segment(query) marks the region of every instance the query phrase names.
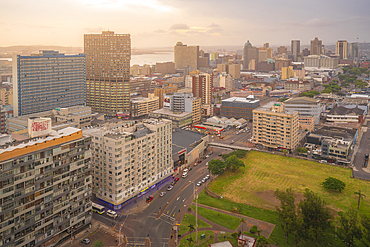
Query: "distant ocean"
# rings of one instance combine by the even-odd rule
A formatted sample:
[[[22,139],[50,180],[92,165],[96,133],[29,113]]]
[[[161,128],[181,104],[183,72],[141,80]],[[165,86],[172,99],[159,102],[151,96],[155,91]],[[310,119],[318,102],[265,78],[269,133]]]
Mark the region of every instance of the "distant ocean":
[[[139,65],[141,66],[145,64],[150,65],[154,65],[158,62],[173,62],[174,60],[174,53],[172,52],[157,52],[152,54],[132,55],[131,58],[130,65]],[[5,60],[12,61],[12,58],[0,58],[0,60]]]

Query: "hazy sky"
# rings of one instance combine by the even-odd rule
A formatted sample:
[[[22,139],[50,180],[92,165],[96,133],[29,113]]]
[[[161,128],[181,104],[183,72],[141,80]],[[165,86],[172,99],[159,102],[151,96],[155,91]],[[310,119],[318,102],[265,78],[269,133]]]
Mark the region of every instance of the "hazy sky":
[[[225,0],[0,0],[0,46],[21,45],[44,45],[83,46],[83,33],[99,33],[103,30],[111,30],[117,33],[131,33],[132,48],[174,46],[178,40],[189,45],[207,46],[212,45],[243,45],[248,39],[254,45],[261,45],[267,42],[272,46],[283,45],[289,45],[291,39],[301,39],[301,45],[309,44],[310,40],[317,36],[322,39],[324,45],[331,45],[341,38],[353,43],[359,37],[359,42],[370,41],[370,0]]]

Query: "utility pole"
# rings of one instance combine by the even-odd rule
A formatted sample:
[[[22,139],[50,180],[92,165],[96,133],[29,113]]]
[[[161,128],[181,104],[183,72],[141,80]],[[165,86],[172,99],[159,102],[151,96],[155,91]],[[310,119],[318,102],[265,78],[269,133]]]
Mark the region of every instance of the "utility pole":
[[[196,218],[196,227],[195,225],[196,231],[196,238],[195,242],[199,242],[196,240],[198,240],[197,235],[198,237],[198,231],[197,216],[197,205],[198,195],[196,194],[196,216],[195,214]],[[195,193],[196,193],[195,188],[195,181],[194,183],[194,189]]]

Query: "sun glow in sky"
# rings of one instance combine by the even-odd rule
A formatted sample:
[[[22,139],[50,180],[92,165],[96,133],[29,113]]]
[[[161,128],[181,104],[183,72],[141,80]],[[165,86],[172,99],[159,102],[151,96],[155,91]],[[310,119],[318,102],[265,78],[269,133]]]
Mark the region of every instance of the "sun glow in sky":
[[[302,45],[308,45],[311,40],[317,37],[322,40],[324,45],[332,45],[338,40],[346,39],[350,42],[361,41],[370,41],[370,18],[368,14],[370,7],[370,1],[366,0],[347,1],[343,0],[278,0],[261,0],[257,1],[247,0],[96,0],[0,0],[0,46],[23,45],[44,45],[83,46],[83,33],[99,33],[103,30],[111,30],[117,33],[130,33],[132,40],[132,47],[170,47],[175,45],[178,40],[189,45],[209,46],[214,45],[242,45],[249,39],[253,45],[261,45],[268,42],[271,46],[288,45],[292,39],[300,39]]]

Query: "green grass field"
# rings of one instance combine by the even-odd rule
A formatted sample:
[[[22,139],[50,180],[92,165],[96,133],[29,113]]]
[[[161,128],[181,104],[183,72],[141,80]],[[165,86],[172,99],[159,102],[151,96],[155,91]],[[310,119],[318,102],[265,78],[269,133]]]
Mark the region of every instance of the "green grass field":
[[[357,207],[357,198],[353,193],[360,189],[367,197],[361,203],[360,210],[367,213],[370,212],[370,182],[350,178],[351,174],[351,170],[322,164],[316,162],[287,157],[260,152],[251,151],[243,160],[246,166],[237,173],[226,172],[217,178],[209,184],[208,188],[215,193],[221,195],[226,199],[234,202],[253,205],[266,209],[273,210],[280,204],[273,194],[276,189],[283,190],[287,188],[292,188],[296,195],[297,202],[303,199],[302,191],[307,188],[319,194],[322,198],[326,200],[330,208],[336,212],[347,209],[349,207]],[[329,176],[336,178],[344,182],[347,185],[342,193],[324,190],[320,184]]]
[[[209,209],[198,207],[198,214],[211,221],[217,224],[225,227],[232,230],[236,230],[240,223],[240,219],[237,217],[222,213],[217,212]],[[191,205],[191,206],[195,212],[195,206]]]
[[[181,222],[179,234],[181,235],[189,231],[189,227],[188,227],[191,223],[195,228],[195,216],[191,214],[185,214]],[[211,227],[209,224],[199,219],[198,220],[198,228],[204,228]]]
[[[207,247],[210,245],[208,244],[214,243],[214,232],[212,231],[200,231],[202,232],[198,232],[198,241],[197,243],[195,242],[196,234],[194,231],[192,234],[185,237],[180,241],[179,246],[182,247],[187,247],[189,246],[189,242],[187,239],[191,238],[190,237],[194,240],[192,241],[190,246],[199,247]],[[204,234],[205,234],[205,238],[203,239],[201,239],[201,235]]]

